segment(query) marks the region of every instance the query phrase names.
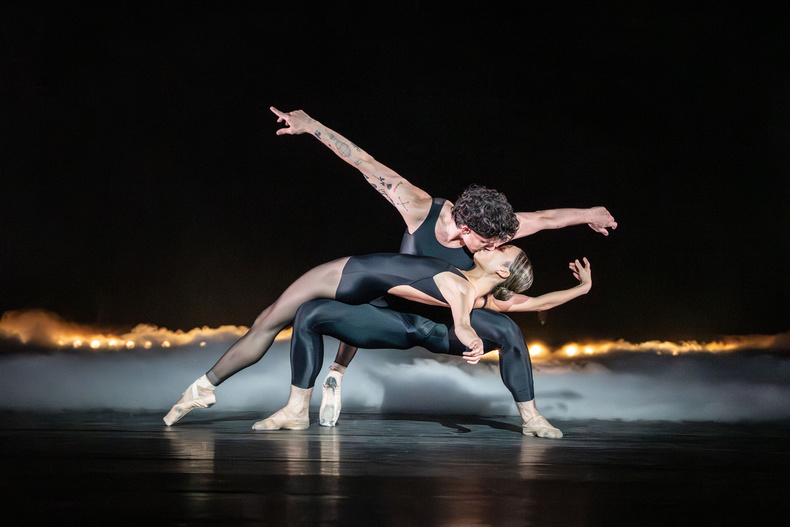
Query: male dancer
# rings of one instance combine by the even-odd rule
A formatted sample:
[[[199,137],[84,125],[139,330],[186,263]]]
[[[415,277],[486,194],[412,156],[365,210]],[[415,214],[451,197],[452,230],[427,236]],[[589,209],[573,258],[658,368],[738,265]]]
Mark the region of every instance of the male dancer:
[[[284,112],[270,108],[287,127],[277,130],[278,135],[311,133],[340,157],[360,171],[369,183],[393,205],[403,217],[407,228],[401,248],[402,252],[441,258],[464,270],[472,266],[472,259],[464,248],[472,252],[491,249],[509,240],[489,234],[491,224],[506,222],[507,211],[500,201],[489,210],[498,210],[488,226],[485,221],[471,225],[458,221],[465,213],[485,206],[487,199],[506,201],[503,195],[476,187],[469,188],[456,205],[439,198],[435,199],[337,133],[311,118],[304,111]],[[562,437],[561,432],[549,424],[536,409],[532,387],[530,359],[519,327],[507,316],[490,310],[478,309],[473,312],[472,325],[487,345],[485,349],[516,350],[510,359],[521,365],[509,370],[528,371],[529,387],[514,395],[524,422],[534,424],[524,428],[524,434],[555,438]],[[559,209],[529,213],[516,213],[517,224],[510,239],[524,237],[544,229],[553,229],[586,223],[597,232],[608,236],[608,228],[616,229],[617,223],[603,206],[587,209]],[[340,389],[343,374],[357,349],[341,343],[337,356],[323,385],[323,396],[320,413],[320,425],[334,426],[339,416],[341,406]],[[335,301],[320,303],[321,310],[312,314],[314,324],[331,320],[336,327],[351,324],[370,306],[347,306]],[[376,314],[378,328],[404,328],[404,316],[412,327],[419,327],[429,335],[437,323],[416,315],[380,309]],[[487,193],[479,200],[466,195],[480,192]]]

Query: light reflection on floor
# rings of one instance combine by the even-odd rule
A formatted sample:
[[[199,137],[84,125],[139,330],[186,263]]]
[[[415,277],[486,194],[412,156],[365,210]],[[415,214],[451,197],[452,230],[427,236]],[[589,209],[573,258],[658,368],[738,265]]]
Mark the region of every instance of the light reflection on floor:
[[[787,495],[790,454],[785,450],[790,421],[746,425],[733,424],[605,421],[557,421],[567,435],[559,441],[521,436],[517,418],[502,417],[348,414],[335,429],[314,426],[302,432],[254,432],[249,427],[260,415],[250,412],[205,414],[170,429],[161,424],[159,414],[114,412],[3,412],[0,416],[0,461],[4,469],[0,490],[7,499],[6,517],[15,525],[39,524],[64,518],[125,524],[185,525],[201,523],[295,525],[337,524],[396,525],[731,525],[748,523],[758,510],[763,524],[779,525],[790,511]]]

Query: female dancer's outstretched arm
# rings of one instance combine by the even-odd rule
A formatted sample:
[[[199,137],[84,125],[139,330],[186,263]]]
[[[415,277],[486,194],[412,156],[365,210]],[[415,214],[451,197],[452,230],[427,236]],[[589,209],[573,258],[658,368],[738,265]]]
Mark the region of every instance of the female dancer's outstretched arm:
[[[592,285],[591,268],[588,258],[583,258],[583,264],[578,259],[568,265],[574,276],[580,283],[572,288],[548,293],[535,297],[531,297],[521,294],[514,295],[511,299],[504,301],[493,299],[488,307],[501,312],[513,312],[544,311],[565,303],[590,291]]]
[[[522,294],[514,294],[509,300],[499,300],[490,295],[485,307],[494,311],[509,312],[545,311],[588,293],[592,285],[591,268],[588,258],[583,258],[583,264],[578,259],[568,265],[574,276],[580,283],[576,286],[568,289],[551,292],[536,297],[532,297]],[[484,354],[471,350],[463,353],[463,357],[468,363],[476,364]]]

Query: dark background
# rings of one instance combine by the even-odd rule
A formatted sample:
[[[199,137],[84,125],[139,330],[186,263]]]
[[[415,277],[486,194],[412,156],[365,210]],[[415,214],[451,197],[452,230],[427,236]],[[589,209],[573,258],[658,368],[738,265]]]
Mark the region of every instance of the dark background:
[[[472,182],[504,191],[518,211],[605,205],[621,225],[608,239],[583,226],[541,233],[519,242],[537,266],[533,295],[574,284],[566,262],[585,255],[593,262],[594,284],[591,294],[550,312],[543,327],[534,313],[515,316],[531,336],[563,341],[575,338],[705,340],[727,334],[774,333],[790,330],[788,261],[790,254],[790,59],[787,20],[771,9],[636,5],[547,12],[529,6],[404,4],[358,7],[340,2],[272,7],[263,2],[4,3],[0,15],[0,126],[3,152],[0,158],[0,311],[42,307],[80,323],[123,326],[146,322],[175,329],[249,323],[287,284],[314,265],[345,255],[397,250],[403,228],[399,214],[367,185],[361,176],[310,136],[279,137],[270,104],[286,111],[300,107],[433,195],[454,199]]]

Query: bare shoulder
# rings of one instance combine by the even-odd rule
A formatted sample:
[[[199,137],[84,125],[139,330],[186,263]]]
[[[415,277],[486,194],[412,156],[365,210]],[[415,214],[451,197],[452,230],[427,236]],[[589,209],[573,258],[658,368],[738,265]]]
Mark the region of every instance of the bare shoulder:
[[[434,276],[434,280],[443,292],[446,287],[448,292],[452,294],[468,295],[474,291],[474,289],[470,283],[465,279],[450,271],[444,271]]]

